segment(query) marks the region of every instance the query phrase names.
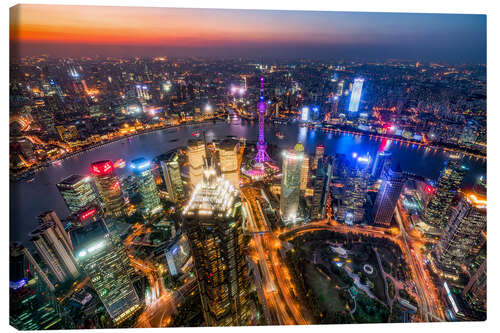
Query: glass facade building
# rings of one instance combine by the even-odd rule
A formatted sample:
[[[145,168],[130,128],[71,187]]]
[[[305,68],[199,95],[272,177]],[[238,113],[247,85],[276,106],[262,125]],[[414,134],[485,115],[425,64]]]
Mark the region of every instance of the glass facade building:
[[[92,285],[105,307],[114,325],[117,326],[135,314],[141,307],[141,303],[135,291],[129,276],[130,267],[128,258],[123,247],[118,245],[114,240],[103,220],[99,220],[69,231],[74,247],[74,254],[83,269],[89,278]]]
[[[98,204],[97,196],[95,192],[90,183],[90,177],[84,177],[80,175],[71,175],[60,182],[56,185],[67,206],[71,213],[77,212],[89,204]]]
[[[155,179],[151,169],[151,162],[143,158],[139,158],[132,161],[131,162],[130,166],[133,171],[135,175],[139,193],[142,201],[143,211],[147,215],[156,213],[162,210],[162,205],[159,197],[158,190],[156,186]]]
[[[440,235],[447,225],[447,214],[453,199],[456,195],[461,187],[464,177],[467,171],[466,167],[460,163],[459,157],[448,160],[444,168],[441,172],[434,195],[430,198],[423,215],[422,220],[417,226],[425,233]]]
[[[120,182],[114,173],[114,167],[112,161],[107,160],[92,163],[91,168],[91,172],[93,176],[100,196],[104,204],[106,214],[112,217],[120,217],[124,215],[125,211],[125,202],[124,200]]]
[[[451,216],[448,224],[439,242],[436,247],[435,255],[438,267],[442,270],[443,274],[446,278],[457,279],[461,269],[460,267],[465,260],[469,253],[476,244],[481,236],[481,232],[486,229],[486,214],[487,202],[485,197],[476,193],[464,193],[458,205],[453,212]]]
[[[176,202],[180,199],[184,197],[184,187],[182,182],[181,175],[179,160],[179,156],[177,152],[172,152],[166,156],[165,159],[161,160],[160,163],[168,195],[171,201]]]
[[[285,151],[283,154],[283,161],[281,185],[280,208],[280,214],[283,220],[286,224],[295,222],[298,217],[299,211],[299,205],[300,185],[302,164],[304,159],[304,146],[299,142],[294,148],[293,150]]]
[[[235,189],[228,180],[216,176],[215,169],[205,169],[204,178],[195,188],[191,198],[183,212],[183,229],[189,241],[200,292],[203,313],[207,326],[238,326],[252,324],[255,314],[255,305],[250,297],[250,284],[247,265],[245,258],[247,245],[243,233],[242,204]]]
[[[394,168],[393,167],[386,169],[382,177],[383,179],[373,207],[373,223],[377,225],[388,226],[390,225],[393,217],[395,208],[399,199],[401,192],[405,182],[405,178],[399,165]]]
[[[356,112],[358,111],[361,97],[363,84],[364,83],[364,79],[360,78],[356,78],[354,81],[353,90],[352,88],[351,96],[348,109],[349,112]]]

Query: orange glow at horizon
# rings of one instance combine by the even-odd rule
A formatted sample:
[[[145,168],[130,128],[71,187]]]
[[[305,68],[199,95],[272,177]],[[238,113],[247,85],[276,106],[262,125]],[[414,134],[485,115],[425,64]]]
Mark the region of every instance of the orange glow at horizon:
[[[53,5],[18,5],[10,9],[10,38],[12,42],[43,43],[69,43],[119,45],[157,45],[194,46],[203,44],[216,45],[222,43],[268,42],[287,42],[292,38],[309,42],[316,39],[324,39],[326,36],[312,36],[290,22],[285,25],[273,23],[272,15],[264,16],[252,22],[253,16],[261,15],[255,12],[249,12],[242,21],[242,14],[224,10],[133,7],[77,6]]]

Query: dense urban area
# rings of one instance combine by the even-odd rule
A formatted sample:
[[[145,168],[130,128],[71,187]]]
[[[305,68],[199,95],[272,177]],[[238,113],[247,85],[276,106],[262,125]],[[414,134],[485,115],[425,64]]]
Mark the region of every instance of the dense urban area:
[[[37,225],[10,243],[10,324],[20,330],[132,327],[279,325],[464,321],[486,320],[486,66],[398,61],[372,62],[292,60],[172,58],[117,58],[107,57],[59,58],[43,56],[12,58],[10,72],[10,172],[11,210],[24,210],[19,201],[44,202],[54,189],[65,210],[53,206],[31,213],[35,224],[11,212],[10,229],[25,230],[27,225]],[[171,138],[155,146],[156,156],[123,153],[155,134]],[[373,143],[375,150],[338,151],[331,145],[331,139]],[[402,166],[422,158],[442,155],[444,163],[425,165],[426,170],[407,170]],[[87,155],[98,151],[102,157],[111,149],[123,157],[92,160]],[[297,132],[322,137],[312,145],[298,139]],[[231,135],[220,129],[238,127],[242,135]],[[86,173],[75,172],[70,163],[84,164]],[[406,151],[406,155],[396,154],[395,147]]]

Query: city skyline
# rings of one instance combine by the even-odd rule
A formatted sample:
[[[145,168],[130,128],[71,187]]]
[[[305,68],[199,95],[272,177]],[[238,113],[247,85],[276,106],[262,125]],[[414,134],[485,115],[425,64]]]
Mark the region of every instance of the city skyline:
[[[486,15],[337,12],[204,9],[85,6],[46,5],[19,5],[11,8],[11,28],[10,37],[12,50],[20,55],[33,55],[47,53],[52,55],[81,56],[156,56],[257,57],[292,59],[300,58],[384,61],[390,58],[414,61],[430,61],[456,63],[486,63]]]
[[[474,63],[453,63],[453,59],[484,58],[485,15],[460,15],[266,11],[22,5],[13,8],[11,47],[23,46],[28,55],[12,54],[10,66],[9,149],[10,200],[9,323],[20,330],[231,326],[296,325],[485,321],[487,316],[487,104],[486,65]],[[215,44],[214,53],[194,58],[185,53]],[[108,56],[94,54],[118,51],[125,44],[127,54]],[[371,60],[381,49],[384,60]],[[419,59],[395,60],[400,55]],[[351,60],[335,59],[336,52]],[[57,55],[42,54],[42,48]]]

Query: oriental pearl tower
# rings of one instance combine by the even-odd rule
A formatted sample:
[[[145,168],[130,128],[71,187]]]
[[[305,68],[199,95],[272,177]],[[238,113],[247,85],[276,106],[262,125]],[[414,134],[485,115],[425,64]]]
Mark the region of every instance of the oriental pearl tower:
[[[265,142],[264,135],[264,117],[266,110],[266,104],[264,96],[264,86],[263,88],[264,77],[260,77],[260,93],[258,105],[259,119],[259,135],[257,145],[256,144],[257,149],[257,153],[255,157],[255,160],[258,165],[263,166],[263,163],[270,161],[270,158],[266,151],[267,147],[267,143]]]

